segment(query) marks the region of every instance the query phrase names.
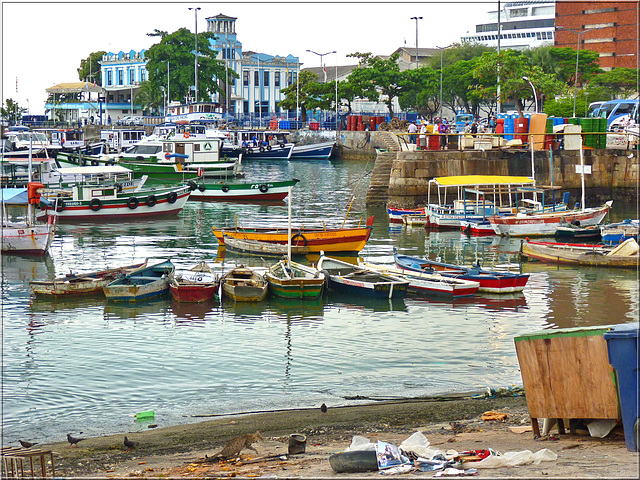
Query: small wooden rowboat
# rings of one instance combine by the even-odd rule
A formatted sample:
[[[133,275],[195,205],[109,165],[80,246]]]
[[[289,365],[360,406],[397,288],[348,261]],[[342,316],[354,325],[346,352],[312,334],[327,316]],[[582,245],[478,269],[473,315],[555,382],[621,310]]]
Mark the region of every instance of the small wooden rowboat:
[[[188,271],[175,273],[171,279],[170,285],[170,289],[173,299],[179,302],[192,303],[200,303],[205,302],[215,297],[219,290],[220,282],[219,276],[203,261]]]
[[[32,281],[29,284],[34,294],[39,295],[68,296],[82,294],[102,294],[104,287],[113,281],[146,267],[148,262],[146,262],[121,267],[113,268],[98,271],[79,273],[70,273],[63,277],[59,277],[52,280]]]
[[[174,265],[169,259],[167,261],[138,270],[121,278],[116,280],[105,286],[103,290],[107,299],[117,301],[124,301],[133,302],[153,298],[168,293],[170,280],[174,272]]]
[[[322,294],[325,282],[325,275],[317,269],[291,261],[284,259],[269,268],[265,275],[269,285],[270,292],[275,296],[285,298],[312,299],[318,298]]]
[[[600,245],[567,244],[551,242],[538,242],[523,240],[521,244],[521,254],[526,257],[543,262],[561,264],[590,266],[626,268],[637,268],[639,263],[638,245],[635,239],[631,238],[614,248]]]
[[[222,286],[223,295],[224,295],[236,301],[243,301],[248,302],[265,300],[268,292],[268,284],[264,277],[251,268],[241,266],[235,268],[223,275],[220,282]]]
[[[401,298],[405,296],[409,285],[409,281],[359,265],[355,265],[322,255],[318,261],[317,268],[323,272],[328,278],[329,288],[339,291],[361,295],[382,298]]]

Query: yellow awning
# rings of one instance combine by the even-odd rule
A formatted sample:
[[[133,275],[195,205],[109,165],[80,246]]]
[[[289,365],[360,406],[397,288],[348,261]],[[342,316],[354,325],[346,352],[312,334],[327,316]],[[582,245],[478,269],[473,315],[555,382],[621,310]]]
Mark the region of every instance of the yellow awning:
[[[439,186],[468,186],[491,185],[525,185],[533,184],[534,180],[525,176],[510,176],[488,175],[467,175],[465,176],[457,176],[437,177],[429,181],[435,183]]]

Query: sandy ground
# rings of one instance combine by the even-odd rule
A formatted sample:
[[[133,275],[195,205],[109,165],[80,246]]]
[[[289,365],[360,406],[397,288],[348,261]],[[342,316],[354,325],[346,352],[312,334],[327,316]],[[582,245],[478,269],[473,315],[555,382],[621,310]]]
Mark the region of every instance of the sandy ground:
[[[220,417],[197,423],[163,428],[159,426],[145,431],[85,439],[75,448],[70,448],[66,441],[40,447],[53,450],[57,477],[144,478],[227,478],[365,478],[378,476],[381,472],[336,473],[328,461],[332,454],[344,451],[350,445],[354,435],[364,436],[373,441],[382,440],[398,445],[418,430],[425,435],[432,446],[443,451],[454,450],[459,452],[489,448],[501,453],[528,450],[534,453],[546,448],[557,454],[557,459],[534,465],[478,470],[478,477],[559,478],[638,478],[638,453],[627,451],[621,425],[603,439],[594,438],[581,431],[560,435],[555,428],[548,436],[536,439],[532,432],[516,433],[511,428],[530,426],[525,397],[501,397],[493,399],[474,399],[461,395],[403,402],[378,403],[349,407],[330,407],[325,415],[318,409],[287,411]],[[217,453],[229,439],[242,433],[252,433],[259,429],[265,440],[254,445],[260,454],[244,450],[239,461],[219,464],[207,462],[205,456]],[[289,436],[292,432],[304,434],[307,439],[305,453],[288,456]],[[482,414],[488,411],[506,413],[509,417],[503,422],[481,420]],[[137,444],[129,453],[123,444],[124,434]],[[414,472],[395,476],[434,476],[436,472]]]

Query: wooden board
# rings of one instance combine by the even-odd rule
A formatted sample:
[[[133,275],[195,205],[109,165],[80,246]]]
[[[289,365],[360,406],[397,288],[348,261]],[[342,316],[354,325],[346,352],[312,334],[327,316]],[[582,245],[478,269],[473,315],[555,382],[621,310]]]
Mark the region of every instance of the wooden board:
[[[609,363],[606,339],[602,338],[605,330],[576,331],[516,338],[515,344],[529,410],[531,418],[618,419],[620,414],[617,397],[617,389],[613,379],[613,369]]]
[[[547,115],[542,113],[535,113],[531,115],[529,126],[529,133],[532,135],[533,147],[534,150],[545,150],[545,139],[546,127]]]

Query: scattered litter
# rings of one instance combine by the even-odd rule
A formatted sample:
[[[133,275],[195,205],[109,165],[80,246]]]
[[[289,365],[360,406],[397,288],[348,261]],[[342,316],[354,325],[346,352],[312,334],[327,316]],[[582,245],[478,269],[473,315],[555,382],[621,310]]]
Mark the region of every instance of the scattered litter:
[[[149,421],[154,419],[155,414],[153,410],[148,411],[140,412],[134,415],[136,421]]]
[[[352,444],[344,451],[358,451],[369,450],[376,451],[377,447],[376,443],[371,442],[368,438],[361,436],[357,435],[352,438]]]
[[[481,418],[484,421],[505,421],[508,417],[509,416],[505,413],[492,411],[484,412]]]
[[[508,428],[514,433],[522,434],[522,433],[534,431],[531,425],[527,425],[529,426],[512,426]]]
[[[613,429],[617,425],[617,421],[613,419],[600,419],[598,420],[594,420],[587,424],[587,427],[591,436],[592,437],[603,438],[607,436]]]
[[[414,469],[414,466],[410,464],[406,464],[398,466],[394,467],[388,468],[381,470],[380,474],[387,475],[399,474],[408,473]]]
[[[544,461],[555,461],[558,455],[547,449],[542,449],[535,453],[528,450],[517,452],[508,452],[501,454],[491,455],[477,462],[467,463],[468,467],[479,468],[488,468],[511,467],[532,464],[537,465]]]
[[[422,432],[416,432],[401,443],[399,448],[404,452],[412,452],[426,459],[430,459],[437,455],[442,453],[441,451],[433,447],[429,447],[430,443]]]
[[[410,459],[403,455],[399,447],[390,443],[382,441],[377,441],[377,456],[378,466],[380,470],[410,463]]]
[[[506,388],[502,387],[496,389],[489,387],[487,387],[484,393],[472,395],[472,399],[485,399],[483,398],[492,399],[498,397],[503,397],[524,396],[525,392],[523,388],[514,386]]]
[[[434,475],[435,477],[448,476],[468,476],[477,475],[478,473],[476,469],[461,470],[453,467],[450,467],[442,471],[438,472]]]

